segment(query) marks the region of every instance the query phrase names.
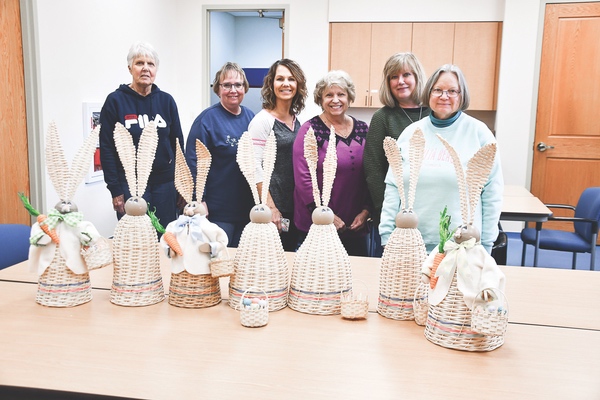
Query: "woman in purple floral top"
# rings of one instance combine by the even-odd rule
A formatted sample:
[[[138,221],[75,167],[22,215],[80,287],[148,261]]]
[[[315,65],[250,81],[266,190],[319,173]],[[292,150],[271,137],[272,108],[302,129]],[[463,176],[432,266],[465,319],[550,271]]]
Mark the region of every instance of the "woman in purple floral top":
[[[317,139],[319,159],[317,169],[319,190],[322,191],[323,177],[323,162],[329,142],[330,128],[334,126],[336,135],[337,165],[335,178],[329,204],[335,215],[334,222],[341,240],[349,255],[367,256],[367,221],[372,207],[363,170],[363,154],[368,128],[367,124],[346,114],[349,106],[355,99],[355,87],[349,75],[343,71],[330,71],[317,83],[314,94],[314,102],[324,110],[321,114],[312,118],[301,126],[293,146],[293,157],[295,188],[294,193],[294,220],[303,241],[312,223],[312,212],[315,206],[310,175],[304,153],[304,137],[311,126]]]

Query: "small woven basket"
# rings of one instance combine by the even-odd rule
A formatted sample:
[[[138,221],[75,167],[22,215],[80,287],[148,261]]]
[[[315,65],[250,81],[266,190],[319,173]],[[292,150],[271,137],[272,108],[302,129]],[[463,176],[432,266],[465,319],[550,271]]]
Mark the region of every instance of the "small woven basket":
[[[239,302],[240,318],[241,324],[246,327],[260,327],[265,326],[268,322],[269,313],[268,298],[267,294],[263,290],[252,287],[243,292]],[[251,300],[246,305],[244,304],[246,300]]]
[[[204,308],[216,305],[221,302],[221,295],[219,279],[215,278],[208,274],[202,275],[194,275],[184,270],[178,274],[172,273],[171,275],[168,302],[171,305],[184,308]]]
[[[421,326],[425,326],[427,318],[428,310],[429,306],[428,301],[428,297],[429,285],[425,283],[420,282],[415,291],[413,306],[414,314],[414,319],[416,324]]]
[[[491,288],[485,289],[476,297],[473,307],[471,321],[471,328],[475,331],[484,335],[492,336],[505,335],[508,323],[508,303],[506,298],[500,290]]]
[[[355,280],[352,287],[349,291],[341,293],[340,303],[341,307],[341,316],[345,319],[349,319],[354,320],[367,318],[369,305],[368,292],[368,287],[363,281]],[[365,291],[363,292],[357,291],[355,283],[360,282],[361,289]]]
[[[383,253],[380,273],[379,296],[377,310],[380,315],[394,320],[411,320],[415,319],[413,307],[414,295],[420,280],[420,273],[421,267],[427,256],[421,233],[417,229],[395,228],[391,235]]]
[[[504,342],[504,335],[484,335],[472,329],[471,324],[472,313],[466,305],[464,301],[464,297],[457,287],[456,272],[455,272],[447,295],[438,305],[430,305],[426,323],[425,334],[426,338],[433,343],[443,347],[460,350],[471,351],[491,351],[501,346]]]
[[[234,260],[230,258],[228,249],[226,249],[226,256],[217,258],[211,260],[209,264],[211,272],[211,276],[214,278],[227,277],[233,275],[235,270],[234,265]]]
[[[113,263],[113,257],[111,247],[109,241],[103,237],[99,237],[92,245],[83,247],[81,250],[81,254],[85,260],[88,270],[92,270],[101,268]]]
[[[286,307],[289,287],[289,268],[278,231],[274,223],[257,223],[249,222],[243,230],[234,260],[235,271],[230,280],[229,289],[229,306],[239,311],[239,300],[246,289],[250,287],[260,287],[268,296],[269,311],[276,311]]]
[[[92,294],[89,273],[75,274],[67,267],[65,259],[61,256],[59,245],[56,245],[53,260],[38,280],[38,288],[36,296],[36,302],[44,306],[53,307],[71,307],[80,305],[89,302],[92,298]]]

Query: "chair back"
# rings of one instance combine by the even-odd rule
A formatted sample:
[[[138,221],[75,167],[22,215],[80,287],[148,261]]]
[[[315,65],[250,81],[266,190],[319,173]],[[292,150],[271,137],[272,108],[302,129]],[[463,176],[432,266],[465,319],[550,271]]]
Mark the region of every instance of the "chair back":
[[[586,218],[600,222],[600,187],[591,187],[584,190],[579,199],[575,212],[575,217]],[[592,235],[599,233],[597,228],[596,232],[592,232],[591,223],[575,222],[574,225],[575,232],[584,238],[589,241],[592,239]]]
[[[0,243],[2,243],[2,249],[0,252],[0,269],[2,269],[24,261],[28,259],[29,246],[30,246],[29,240],[31,228],[30,226],[22,224],[0,224]]]

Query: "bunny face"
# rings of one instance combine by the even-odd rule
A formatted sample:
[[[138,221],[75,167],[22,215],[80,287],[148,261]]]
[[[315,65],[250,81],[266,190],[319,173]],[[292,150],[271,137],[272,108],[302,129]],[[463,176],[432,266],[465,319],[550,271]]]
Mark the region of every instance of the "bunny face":
[[[480,232],[473,224],[469,223],[470,224],[464,224],[459,227],[456,231],[454,235],[454,239],[456,243],[462,243],[474,238],[476,239],[476,242],[480,242]]]
[[[61,213],[62,214],[66,214],[72,212],[76,212],[78,211],[78,207],[73,203],[69,200],[61,200],[55,205],[55,209]]]
[[[142,197],[132,196],[126,201],[125,206],[125,210],[127,215],[136,216],[140,216],[145,215],[148,209],[147,203]]]
[[[397,228],[406,228],[410,229],[417,228],[418,224],[418,218],[416,214],[412,210],[408,210],[404,209],[396,215],[395,222]]]
[[[185,206],[183,212],[184,215],[191,217],[197,214],[204,215],[204,217],[207,213],[206,209],[202,203],[197,201],[192,201]]]
[[[272,213],[270,209],[267,205],[263,204],[256,204],[250,212],[250,218],[251,222],[256,223],[267,223],[271,222],[272,217]]]
[[[334,215],[333,211],[329,207],[323,206],[319,206],[313,211],[312,216],[312,220],[314,224],[319,225],[328,225],[333,223],[334,219]]]

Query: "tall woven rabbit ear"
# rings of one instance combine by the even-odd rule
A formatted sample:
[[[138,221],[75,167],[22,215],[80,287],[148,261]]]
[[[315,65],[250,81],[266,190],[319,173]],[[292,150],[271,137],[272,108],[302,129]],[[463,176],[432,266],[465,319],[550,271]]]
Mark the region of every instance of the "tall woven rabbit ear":
[[[474,219],[474,214],[483,186],[487,180],[493,164],[496,150],[496,143],[490,143],[481,147],[467,163],[467,172],[465,176],[459,156],[453,147],[442,137],[438,133],[438,137],[448,151],[453,161],[457,177],[461,207],[461,216],[464,223],[472,223]]]
[[[255,172],[255,164],[253,146],[251,137],[248,132],[244,132],[238,143],[238,149],[236,159],[242,173],[249,184],[255,204],[260,204],[260,201],[256,185]]]
[[[121,123],[117,122],[114,131],[114,139],[116,148],[121,162],[124,168],[125,173],[130,192],[133,196],[137,196],[136,189],[136,152],[132,137],[125,127]]]
[[[47,170],[51,181],[57,193],[62,200],[67,200],[67,189],[66,184],[68,179],[69,171],[68,165],[65,156],[59,137],[56,125],[54,121],[52,121],[49,126],[47,133],[45,150]]]
[[[262,186],[261,191],[261,200],[264,205],[267,201],[268,192],[271,179],[272,173],[274,169],[276,158],[276,140],[275,135],[273,131],[272,131],[267,139],[263,155],[263,169],[264,173]]]
[[[175,161],[175,177],[174,181],[175,187],[179,193],[188,204],[193,201],[194,185],[193,178],[182,151],[180,146],[177,144],[176,148]]]
[[[396,179],[398,191],[402,209],[406,209],[405,193],[404,188],[403,173],[403,169],[401,153],[400,149],[398,148],[397,141],[391,137],[386,136],[383,142],[383,146],[385,154],[391,169]]]
[[[314,202],[317,207],[322,206],[321,198],[318,187],[317,175],[318,153],[318,148],[316,138],[314,134],[314,130],[310,127],[307,132],[304,139],[304,156],[306,160],[311,179]]]
[[[196,200],[201,202],[203,195],[207,178],[212,160],[212,157],[208,149],[200,140],[196,139],[197,170],[196,175]]]
[[[65,188],[67,199],[72,199],[76,190],[89,170],[90,163],[97,146],[100,129],[100,126],[96,126],[86,138],[82,146],[78,150],[72,162],[68,182],[64,185],[67,187]]]
[[[336,144],[337,144],[334,127],[332,126],[330,131],[330,135],[325,157],[323,164],[323,191],[322,189],[323,205],[326,206],[329,204],[331,194],[337,166],[337,155]]]
[[[474,156],[469,161],[467,165],[466,180],[468,191],[469,204],[470,208],[469,222],[473,222],[475,210],[479,200],[483,187],[487,181],[492,168],[496,152],[496,143],[490,143],[480,148]]]
[[[424,135],[420,128],[417,128],[410,140],[410,148],[409,152],[410,168],[409,188],[408,205],[409,210],[413,208],[416,194],[416,188],[423,159],[425,144],[425,140]]]
[[[143,129],[138,145],[136,161],[137,181],[137,196],[142,196],[145,192],[150,173],[151,173],[156,151],[158,144],[158,137],[156,124],[154,121],[150,121]]]

